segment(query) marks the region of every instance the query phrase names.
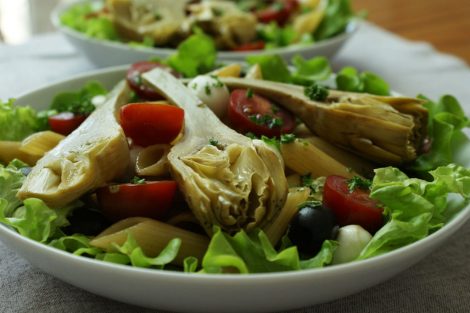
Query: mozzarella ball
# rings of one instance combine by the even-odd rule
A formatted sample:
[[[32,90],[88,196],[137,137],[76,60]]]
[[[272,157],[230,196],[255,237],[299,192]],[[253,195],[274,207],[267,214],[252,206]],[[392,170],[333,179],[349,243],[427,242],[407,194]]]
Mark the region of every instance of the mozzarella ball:
[[[360,226],[358,225],[348,225],[340,228],[336,239],[339,244],[334,254],[333,264],[337,264],[344,263],[352,261],[357,258],[366,245],[369,243],[372,237],[370,233]]]
[[[225,116],[230,99],[230,93],[228,89],[218,78],[214,76],[200,75],[190,81],[188,85],[189,89],[205,104],[220,118],[222,118]]]

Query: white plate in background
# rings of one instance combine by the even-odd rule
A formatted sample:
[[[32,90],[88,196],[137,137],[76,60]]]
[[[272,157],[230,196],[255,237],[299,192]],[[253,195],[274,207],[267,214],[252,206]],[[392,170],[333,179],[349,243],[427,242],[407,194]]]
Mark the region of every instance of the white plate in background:
[[[114,41],[96,39],[63,25],[60,21],[60,16],[72,6],[80,4],[87,1],[80,0],[71,3],[69,2],[59,5],[52,13],[51,18],[54,25],[68,40],[77,50],[81,52],[94,64],[98,67],[105,67],[132,63],[143,60],[147,60],[152,57],[165,58],[174,53],[176,49],[168,48],[152,48],[131,46],[125,43]],[[358,29],[359,25],[359,21],[351,21],[345,32],[334,37],[314,43],[310,45],[293,45],[287,47],[265,50],[241,52],[221,51],[217,54],[218,60],[227,61],[231,60],[242,61],[249,55],[272,54],[277,54],[283,57],[286,61],[290,61],[294,55],[300,54],[305,58],[310,58],[316,56],[324,56],[330,58],[334,56],[346,42]]]

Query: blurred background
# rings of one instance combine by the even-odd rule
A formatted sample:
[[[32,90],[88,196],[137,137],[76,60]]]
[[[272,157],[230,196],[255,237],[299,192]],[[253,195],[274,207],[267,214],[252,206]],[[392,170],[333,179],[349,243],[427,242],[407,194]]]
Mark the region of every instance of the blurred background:
[[[366,10],[368,14],[368,20],[375,23],[388,30],[409,39],[427,41],[434,45],[439,50],[457,55],[470,64],[470,0],[372,0],[351,0],[355,10]],[[74,0],[0,0],[0,41],[9,44],[21,44],[37,34],[53,31],[49,16],[53,8],[59,3]]]

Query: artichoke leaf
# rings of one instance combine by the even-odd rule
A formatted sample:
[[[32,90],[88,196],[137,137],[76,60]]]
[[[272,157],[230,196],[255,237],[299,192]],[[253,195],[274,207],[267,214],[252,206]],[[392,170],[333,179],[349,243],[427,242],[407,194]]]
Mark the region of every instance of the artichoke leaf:
[[[51,207],[62,207],[75,200],[85,193],[110,181],[122,175],[129,166],[130,158],[129,149],[126,137],[116,118],[116,111],[127,102],[129,94],[128,88],[125,82],[121,82],[108,94],[108,99],[91,114],[78,128],[42,157],[32,169],[17,195],[21,199],[34,197],[42,200]]]
[[[175,35],[186,18],[185,13],[185,8],[189,0],[107,0],[107,6],[110,10],[113,21],[119,33],[125,38],[131,40],[140,41],[147,37],[152,38],[156,45],[164,45]]]
[[[423,106],[423,100],[405,97],[387,97],[330,90],[327,98],[322,101],[311,100],[304,93],[303,87],[280,83],[261,80],[230,78],[221,78],[221,81],[231,89],[236,88],[250,88],[256,93],[271,99],[292,112],[315,134],[333,144],[345,148],[370,160],[378,163],[396,165],[411,162],[416,159],[426,136],[427,116],[427,111]]]

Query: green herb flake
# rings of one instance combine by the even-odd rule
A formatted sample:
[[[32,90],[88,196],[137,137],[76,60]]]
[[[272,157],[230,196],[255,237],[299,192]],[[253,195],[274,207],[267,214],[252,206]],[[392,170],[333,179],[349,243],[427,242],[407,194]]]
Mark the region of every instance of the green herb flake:
[[[313,200],[316,201],[321,201],[321,199],[326,178],[324,177],[313,178],[310,173],[309,174],[303,175],[300,177],[301,181],[301,186],[309,188],[311,191],[311,196],[309,197],[309,201]]]
[[[249,132],[245,134],[245,136],[253,140],[256,139],[258,139],[258,137],[254,134],[255,133]]]
[[[146,182],[147,181],[143,178],[136,176],[134,176],[131,180],[131,184],[145,184]]]
[[[283,122],[282,118],[281,118],[266,114],[266,115],[255,114],[249,116],[249,119],[253,122],[258,125],[262,125],[266,126],[271,129],[277,127],[282,127],[284,122]]]
[[[358,176],[354,176],[352,179],[348,180],[348,188],[350,192],[352,192],[358,188],[361,189],[365,190],[369,190],[371,186],[372,183],[371,180],[362,178]]]
[[[210,85],[206,84],[205,87],[205,91],[206,95],[209,95],[207,96],[211,95],[212,92],[211,87]]]
[[[282,134],[280,139],[281,143],[286,144],[294,142],[296,138],[296,135],[294,134]]]
[[[246,93],[246,97],[249,99],[253,97],[253,90],[250,88],[249,88]]]
[[[216,139],[210,138],[209,140],[209,144],[217,147],[219,144],[219,143]]]
[[[216,81],[213,85],[212,83],[212,87],[218,88],[222,88],[224,85],[222,81],[220,80],[218,76],[214,75],[210,75],[210,77]]]
[[[314,101],[323,101],[328,97],[329,93],[328,89],[325,87],[318,84],[314,82],[309,86],[304,88],[304,94],[310,99]]]
[[[283,122],[282,118],[276,117],[277,118],[272,118],[270,122],[266,125],[271,129],[277,127],[281,127],[283,126]]]

